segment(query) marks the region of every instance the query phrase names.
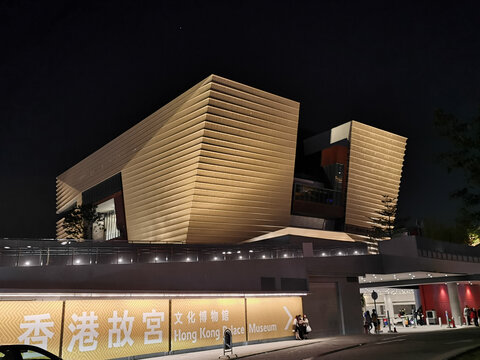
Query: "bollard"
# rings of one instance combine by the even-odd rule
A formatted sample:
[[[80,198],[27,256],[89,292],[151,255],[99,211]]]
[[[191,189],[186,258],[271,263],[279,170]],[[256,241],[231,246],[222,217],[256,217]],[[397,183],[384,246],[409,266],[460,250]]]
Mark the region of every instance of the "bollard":
[[[389,310],[387,310],[387,314],[388,324],[389,329],[388,332],[390,333],[392,332],[391,327],[391,320],[389,312]]]

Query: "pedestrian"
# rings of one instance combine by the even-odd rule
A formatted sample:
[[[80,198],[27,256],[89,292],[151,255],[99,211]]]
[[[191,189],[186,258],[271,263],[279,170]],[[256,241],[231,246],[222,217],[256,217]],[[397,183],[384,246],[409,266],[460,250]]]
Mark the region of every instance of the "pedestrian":
[[[470,309],[467,304],[466,306],[465,304],[465,307],[463,311],[464,316],[466,325],[470,325]]]
[[[374,328],[376,334],[377,332],[378,334],[379,326],[379,319],[377,313],[375,309],[372,309],[372,316],[371,314],[372,324]]]
[[[364,324],[365,334],[370,334],[370,329],[372,325],[372,319],[369,311],[367,310],[364,315]]]
[[[471,323],[475,325],[476,326],[478,326],[478,316],[477,311],[474,307],[470,308],[470,315]]]
[[[305,329],[305,331],[304,338],[307,339],[307,334],[311,332],[312,330],[311,325],[310,327],[309,321],[305,313],[303,316],[303,322]]]
[[[301,338],[300,339],[299,325],[299,321],[300,315],[296,315],[298,316],[295,316],[293,323],[295,335],[296,340],[300,340]]]

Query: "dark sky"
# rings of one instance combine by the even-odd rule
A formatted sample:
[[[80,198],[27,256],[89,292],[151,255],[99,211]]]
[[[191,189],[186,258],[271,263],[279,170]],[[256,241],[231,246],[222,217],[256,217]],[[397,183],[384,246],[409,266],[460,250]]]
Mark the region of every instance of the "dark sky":
[[[0,1],[0,27],[2,55],[0,59],[0,190],[0,237],[55,237],[55,177],[210,74],[214,73],[300,102],[300,129],[319,132],[353,119],[409,138],[401,186],[399,210],[402,216],[433,218],[449,222],[455,217],[458,204],[449,199],[449,193],[461,183],[461,176],[449,173],[434,159],[445,143],[435,135],[432,123],[434,108],[441,108],[465,118],[474,117],[480,103],[480,1],[271,1],[24,1]]]

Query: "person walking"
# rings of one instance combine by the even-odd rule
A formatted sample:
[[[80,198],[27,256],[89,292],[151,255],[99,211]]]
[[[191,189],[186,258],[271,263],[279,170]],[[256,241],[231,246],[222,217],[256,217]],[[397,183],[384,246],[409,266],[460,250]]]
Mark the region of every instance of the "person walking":
[[[364,314],[364,324],[365,334],[370,334],[370,329],[372,325],[372,319],[369,311],[367,310]]]
[[[302,315],[299,315],[295,316],[293,323],[295,335],[296,340],[301,340],[300,335],[299,323],[300,317]]]
[[[311,325],[310,327],[309,321],[305,313],[303,316],[303,324],[305,328],[304,338],[307,339],[307,334],[311,332],[312,330]]]
[[[378,333],[379,327],[379,320],[378,315],[375,309],[372,309],[372,313],[371,318],[372,320],[372,324],[374,328],[375,333]]]
[[[468,325],[470,325],[470,310],[468,306],[469,305],[465,305],[465,307],[463,311],[464,316],[465,320],[465,324]]]
[[[476,326],[478,326],[478,314],[476,309],[472,307],[471,309],[470,307],[470,313],[471,323],[472,323]]]

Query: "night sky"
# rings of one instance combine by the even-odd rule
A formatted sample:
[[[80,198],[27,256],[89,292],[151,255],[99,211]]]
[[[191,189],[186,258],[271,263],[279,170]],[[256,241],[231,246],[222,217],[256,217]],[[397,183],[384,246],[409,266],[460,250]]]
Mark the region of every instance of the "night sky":
[[[152,1],[12,1],[0,1],[1,56],[0,61],[0,190],[0,237],[54,238],[55,234],[55,177],[212,73],[301,102],[299,127],[306,132],[320,132],[350,120],[356,120],[407,137],[407,150],[400,192],[399,215],[413,218],[433,218],[449,223],[455,218],[458,204],[449,198],[449,193],[462,184],[461,174],[449,174],[434,157],[447,145],[435,133],[432,122],[434,109],[441,108],[467,119],[476,116],[480,103],[480,1]]]

